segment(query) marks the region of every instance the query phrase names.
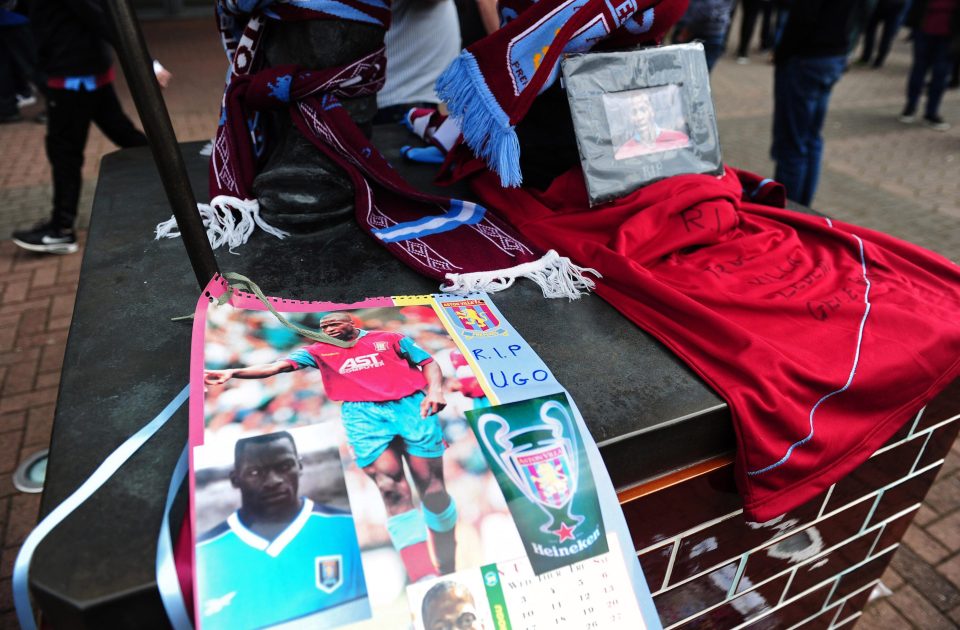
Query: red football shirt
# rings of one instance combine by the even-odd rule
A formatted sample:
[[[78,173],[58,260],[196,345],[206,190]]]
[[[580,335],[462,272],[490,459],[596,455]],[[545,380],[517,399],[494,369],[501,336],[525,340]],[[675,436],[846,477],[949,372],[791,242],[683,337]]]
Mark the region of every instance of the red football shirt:
[[[736,472],[747,518],[764,522],[813,498],[863,462],[931,398],[960,374],[960,268],[938,255],[875,231],[753,202],[782,202],[782,187],[728,167],[725,176],[691,175],[674,177],[649,185],[615,202],[590,210],[581,172],[576,169],[556,179],[547,191],[501,188],[495,176],[485,171],[471,181],[483,204],[503,216],[540,248],[551,248],[602,274],[595,291],[632,321],[667,345],[728,402],[737,436]]]
[[[326,395],[332,400],[356,402],[381,402],[399,399],[426,388],[427,383],[419,367],[434,360],[409,338],[399,333],[380,331],[361,331],[361,335],[353,348],[342,348],[329,344],[318,342],[294,352],[286,360],[297,368],[312,366],[320,370]]]

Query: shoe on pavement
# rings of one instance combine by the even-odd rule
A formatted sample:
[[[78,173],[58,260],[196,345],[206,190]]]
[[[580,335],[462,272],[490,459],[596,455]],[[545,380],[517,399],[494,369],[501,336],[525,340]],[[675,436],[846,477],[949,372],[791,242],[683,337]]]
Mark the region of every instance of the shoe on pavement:
[[[37,101],[36,97],[32,93],[16,94],[17,107],[22,108],[27,107],[35,104]]]
[[[750,63],[750,61],[748,57],[744,56],[738,56],[735,62],[739,65],[745,65]]]
[[[899,120],[901,123],[910,124],[916,122],[915,110],[908,107],[906,107],[899,116]]]
[[[941,117],[937,115],[935,116],[924,116],[924,124],[930,128],[939,131],[948,131],[952,126]]]
[[[13,123],[19,122],[23,120],[23,116],[18,112],[10,114],[0,114],[0,124]]]
[[[55,227],[50,223],[42,223],[29,230],[14,231],[13,240],[15,244],[27,250],[41,253],[68,254],[77,252],[79,248],[74,230],[63,230]]]

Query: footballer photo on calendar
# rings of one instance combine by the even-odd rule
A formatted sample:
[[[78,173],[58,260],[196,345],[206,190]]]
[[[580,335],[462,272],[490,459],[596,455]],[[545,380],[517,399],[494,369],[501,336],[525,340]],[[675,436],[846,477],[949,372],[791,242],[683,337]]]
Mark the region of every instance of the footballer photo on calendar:
[[[194,448],[195,502],[196,615],[201,628],[210,629],[271,626],[296,620],[318,627],[335,627],[369,618],[371,614],[359,545],[341,466],[338,443],[319,426],[304,427],[228,437]]]
[[[271,445],[254,447],[284,454],[288,466],[293,466],[292,447],[303,453],[316,442],[335,448],[345,491],[333,499],[309,497],[314,502],[349,511],[356,537],[371,615],[367,628],[394,627],[385,620],[406,604],[406,585],[523,554],[525,550],[503,495],[466,418],[467,411],[489,407],[488,386],[448,329],[450,325],[429,295],[421,303],[383,304],[361,308],[326,308],[282,313],[293,325],[317,334],[305,335],[282,325],[271,312],[212,304],[207,313],[204,344],[203,449],[217,444],[222,453],[232,452],[249,439],[271,441]],[[198,533],[230,520],[221,513],[202,522],[198,510]],[[290,488],[289,471],[269,474],[271,484]],[[267,551],[276,539],[265,534],[257,544]],[[230,475],[220,480],[221,490],[234,485]],[[238,468],[232,474],[242,486],[247,482]],[[297,441],[263,437],[291,434]]]

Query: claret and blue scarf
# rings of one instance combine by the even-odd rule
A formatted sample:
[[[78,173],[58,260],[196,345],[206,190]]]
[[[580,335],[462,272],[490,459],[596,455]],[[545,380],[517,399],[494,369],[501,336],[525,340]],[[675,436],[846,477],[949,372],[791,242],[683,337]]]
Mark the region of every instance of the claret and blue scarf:
[[[345,3],[332,0],[246,3],[220,2],[218,8],[222,38],[231,66],[210,163],[210,204],[198,204],[212,246],[233,248],[247,241],[256,226],[282,239],[286,234],[263,221],[252,191],[253,180],[264,161],[265,128],[260,123],[261,112],[287,108],[298,131],[349,175],[355,190],[356,219],[360,226],[407,265],[427,276],[451,282],[453,288],[474,284],[473,275],[481,273],[488,291],[509,287],[517,277],[525,277],[539,284],[546,297],[577,297],[594,286],[583,270],[554,253],[533,247],[502,221],[475,203],[423,194],[402,179],[354,123],[337,99],[375,94],[383,85],[386,62],[382,48],[342,67],[314,70],[294,66],[262,68],[261,44],[272,20],[341,19],[388,27],[389,7],[386,2],[369,1]],[[158,226],[157,238],[177,236],[175,219]],[[446,235],[456,229],[455,239]]]

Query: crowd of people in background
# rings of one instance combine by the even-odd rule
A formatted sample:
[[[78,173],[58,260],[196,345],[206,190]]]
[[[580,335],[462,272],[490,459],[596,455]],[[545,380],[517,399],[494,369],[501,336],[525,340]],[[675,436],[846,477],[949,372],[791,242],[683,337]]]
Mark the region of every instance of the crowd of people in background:
[[[860,49],[855,65],[877,69],[883,67],[900,27],[907,27],[912,46],[912,61],[906,84],[906,103],[898,119],[907,125],[920,121],[932,130],[947,131],[951,126],[939,113],[945,89],[958,87],[960,64],[960,0],[740,0],[690,0],[690,5],[675,34],[674,41],[702,40],[708,67],[711,71],[726,49],[734,13],[742,12],[735,56],[737,64],[750,64],[751,43],[760,17],[759,47],[774,65],[774,110],[771,155],[776,164],[774,178],[786,187],[788,198],[808,207],[812,203],[818,183],[823,150],[822,131],[832,89],[850,67],[851,56]],[[917,118],[923,92],[926,96],[921,118]]]
[[[960,67],[960,0],[690,0],[688,11],[673,33],[673,42],[702,41],[708,68],[712,70],[727,48],[735,13],[741,13],[734,56],[738,64],[750,63],[751,45],[759,25],[759,48],[774,66],[774,110],[771,155],[776,163],[774,178],[785,185],[789,199],[810,206],[818,184],[823,145],[822,130],[832,89],[850,66],[851,56],[859,49],[854,66],[882,68],[901,27],[907,27],[912,44],[912,63],[907,77],[905,104],[898,119],[907,125],[918,122],[941,132],[951,128],[939,112],[945,89],[957,87]],[[112,86],[114,71],[108,47],[112,39],[104,19],[102,0],[0,0],[0,124],[24,121],[20,109],[43,97],[47,109],[37,120],[47,124],[46,148],[53,174],[53,210],[50,218],[32,229],[14,232],[14,242],[23,248],[43,253],[70,253],[78,250],[74,227],[81,183],[83,151],[92,121],[120,148],[146,144],[146,139],[123,113]],[[378,100],[381,111],[378,122],[398,121],[413,107],[436,107],[439,101],[433,89],[434,80],[462,48],[499,28],[495,0],[393,0],[393,26],[385,38],[390,72]],[[158,65],[157,78],[164,86],[171,76]]]

